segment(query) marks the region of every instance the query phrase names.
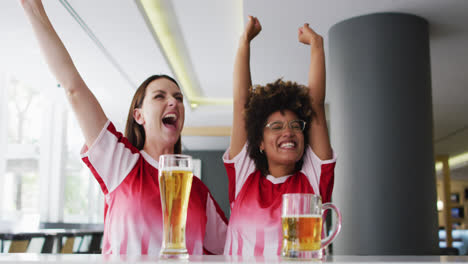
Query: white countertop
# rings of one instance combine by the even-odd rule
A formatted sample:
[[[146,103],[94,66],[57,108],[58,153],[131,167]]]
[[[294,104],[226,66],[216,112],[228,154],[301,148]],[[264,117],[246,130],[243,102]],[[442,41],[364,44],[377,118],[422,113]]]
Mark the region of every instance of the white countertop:
[[[0,263],[87,263],[85,264],[94,263],[169,263],[173,264],[178,263],[266,263],[291,263],[295,264],[304,263],[319,263],[319,262],[295,260],[285,260],[278,257],[267,258],[261,257],[253,257],[209,256],[190,256],[188,261],[161,260],[157,257],[143,256],[134,257],[128,256],[114,256],[94,254],[95,255],[77,254],[19,254],[0,254]],[[468,263],[468,256],[334,256],[328,257],[324,263],[364,263],[368,264],[377,263],[439,263],[443,262],[456,263]]]

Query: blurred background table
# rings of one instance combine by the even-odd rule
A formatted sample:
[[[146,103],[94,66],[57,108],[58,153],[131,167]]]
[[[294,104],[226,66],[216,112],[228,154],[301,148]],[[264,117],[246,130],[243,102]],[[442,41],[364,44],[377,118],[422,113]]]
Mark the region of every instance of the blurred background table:
[[[66,229],[36,229],[38,230],[22,231],[18,231],[6,230],[0,231],[0,253],[100,253],[103,230]]]

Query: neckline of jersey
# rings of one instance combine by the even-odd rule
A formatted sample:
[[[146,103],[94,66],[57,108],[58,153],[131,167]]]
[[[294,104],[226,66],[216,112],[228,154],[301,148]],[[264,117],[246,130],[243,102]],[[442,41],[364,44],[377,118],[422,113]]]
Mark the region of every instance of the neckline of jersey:
[[[290,177],[294,175],[294,174],[278,177],[275,177],[269,174],[269,175],[265,176],[267,177],[265,178],[274,184],[278,184],[283,183]]]
[[[143,150],[140,151],[140,152],[145,160],[152,166],[157,169],[159,168],[159,162],[157,161],[147,153]]]

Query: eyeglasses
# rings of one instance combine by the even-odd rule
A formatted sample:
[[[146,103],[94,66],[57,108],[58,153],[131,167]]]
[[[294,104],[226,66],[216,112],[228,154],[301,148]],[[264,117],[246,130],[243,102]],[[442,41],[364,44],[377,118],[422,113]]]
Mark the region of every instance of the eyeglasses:
[[[305,127],[306,123],[305,121],[301,120],[291,120],[293,121],[289,121],[288,124],[289,128],[296,132],[303,131]],[[273,121],[275,122],[268,123],[265,127],[270,129],[273,132],[279,132],[286,128],[285,122],[281,121]]]

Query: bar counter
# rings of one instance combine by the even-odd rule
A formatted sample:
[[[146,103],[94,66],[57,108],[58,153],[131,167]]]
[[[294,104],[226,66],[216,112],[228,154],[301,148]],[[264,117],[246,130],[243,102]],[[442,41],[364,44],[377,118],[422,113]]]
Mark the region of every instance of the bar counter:
[[[145,256],[132,257],[130,256],[117,256],[89,254],[0,254],[0,263],[81,263],[85,264],[94,263],[187,263],[208,263],[212,264],[217,263],[289,263],[293,264],[304,263],[320,263],[320,261],[302,260],[288,260],[277,257],[246,257],[224,256],[190,256],[189,260],[162,260],[157,257]],[[459,263],[468,263],[468,256],[330,256],[321,263],[364,263],[368,264],[375,263]]]

